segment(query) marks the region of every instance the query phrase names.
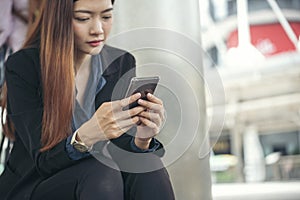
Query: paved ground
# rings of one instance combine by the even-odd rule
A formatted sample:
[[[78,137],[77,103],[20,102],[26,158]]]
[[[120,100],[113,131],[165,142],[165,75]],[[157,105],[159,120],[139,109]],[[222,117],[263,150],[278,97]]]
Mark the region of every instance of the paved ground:
[[[215,184],[212,186],[213,200],[300,200],[300,181],[298,182],[273,182],[259,183],[237,184]]]

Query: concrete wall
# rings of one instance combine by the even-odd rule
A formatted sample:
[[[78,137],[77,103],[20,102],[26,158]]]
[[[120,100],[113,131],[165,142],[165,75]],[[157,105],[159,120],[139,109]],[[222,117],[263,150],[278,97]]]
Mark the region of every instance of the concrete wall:
[[[167,152],[163,160],[169,171],[176,195],[176,199],[183,200],[207,200],[211,199],[211,181],[209,165],[209,148],[206,127],[206,116],[203,73],[199,5],[198,0],[190,0],[186,1],[178,0],[117,0],[114,9],[115,15],[114,28],[109,43],[129,51],[136,57],[137,63],[137,72],[138,76],[142,76],[159,75],[161,79],[156,95],[163,99],[166,110],[167,120],[159,137],[165,146]]]

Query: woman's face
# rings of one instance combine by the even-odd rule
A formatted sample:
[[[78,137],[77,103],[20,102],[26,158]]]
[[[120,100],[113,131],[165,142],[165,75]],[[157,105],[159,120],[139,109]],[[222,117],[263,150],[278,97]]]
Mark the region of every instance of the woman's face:
[[[74,2],[73,23],[74,34],[75,42],[75,48],[78,54],[84,55],[85,54],[94,55],[100,53],[107,38],[110,32],[112,25],[112,11],[113,7],[111,1],[112,0],[79,0]]]

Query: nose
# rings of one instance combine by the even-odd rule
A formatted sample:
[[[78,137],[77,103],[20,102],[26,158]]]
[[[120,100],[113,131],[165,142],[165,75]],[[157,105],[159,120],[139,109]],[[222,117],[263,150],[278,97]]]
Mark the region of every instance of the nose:
[[[90,30],[90,34],[94,35],[98,35],[103,33],[102,22],[99,20],[95,20],[92,24]]]

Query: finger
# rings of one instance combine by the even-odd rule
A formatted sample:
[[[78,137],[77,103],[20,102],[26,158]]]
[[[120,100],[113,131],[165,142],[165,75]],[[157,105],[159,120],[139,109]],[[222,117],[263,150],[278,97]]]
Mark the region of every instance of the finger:
[[[132,127],[132,126],[137,124],[139,122],[140,118],[138,116],[124,120],[118,121],[117,124],[119,128],[119,129],[124,130],[128,128],[128,127]]]
[[[140,99],[139,98],[138,103],[139,105],[151,110],[153,110],[157,112],[158,112],[163,110],[163,106],[160,104],[154,103],[146,100]]]
[[[138,99],[138,103],[142,106],[157,113],[159,113],[160,116],[162,120],[165,120],[165,110],[163,106],[164,105],[152,103],[151,102],[140,99],[139,101]]]
[[[143,117],[141,117],[139,118],[142,123],[146,126],[152,129],[153,129],[153,130],[155,134],[159,133],[159,127],[153,122]]]
[[[163,105],[163,101],[157,97],[150,93],[147,94],[147,99],[152,102],[160,105]]]
[[[141,93],[137,93],[132,95],[131,96],[126,98],[119,101],[120,105],[122,108],[127,106],[132,103],[136,102],[137,100],[141,98]]]
[[[141,99],[137,101],[139,102],[138,103],[142,106],[146,108],[148,109],[146,110],[151,110],[151,111],[159,114],[163,122],[164,119],[165,121],[165,110],[163,106],[164,105],[156,104],[152,103]]]
[[[155,113],[147,111],[148,112],[141,112],[139,115],[139,117],[142,117],[147,119],[153,122],[154,122],[159,128],[162,123],[162,119],[161,116],[157,113]]]
[[[129,110],[126,110],[119,112],[118,116],[115,117],[119,120],[131,118],[138,115],[145,110],[145,108],[140,106],[133,108]]]
[[[142,105],[148,108],[148,109],[151,108],[151,109],[156,110],[163,109],[163,101],[157,97],[150,93],[147,94],[147,99],[146,101],[141,99],[139,100],[141,104],[139,105]],[[160,106],[157,106],[158,105]]]

